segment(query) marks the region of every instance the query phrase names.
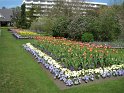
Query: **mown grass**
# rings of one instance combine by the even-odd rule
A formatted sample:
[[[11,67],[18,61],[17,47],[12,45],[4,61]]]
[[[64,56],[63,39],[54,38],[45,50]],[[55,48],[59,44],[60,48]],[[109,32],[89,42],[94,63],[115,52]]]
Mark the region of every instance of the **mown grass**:
[[[48,76],[45,72],[40,66],[40,65],[36,63],[36,62],[30,54],[23,49],[22,44],[26,43],[27,42],[32,42],[32,40],[18,40],[13,37],[12,36],[7,30],[8,29],[4,28],[2,29],[2,33],[0,37],[0,93],[124,93],[124,78],[118,79],[120,80],[108,81],[96,84],[83,86],[72,88],[64,90],[60,90]]]

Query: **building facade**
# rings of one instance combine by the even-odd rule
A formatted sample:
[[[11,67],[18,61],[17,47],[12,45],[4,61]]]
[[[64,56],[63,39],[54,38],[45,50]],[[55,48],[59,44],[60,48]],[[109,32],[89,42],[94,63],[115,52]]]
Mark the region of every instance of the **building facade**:
[[[52,10],[53,6],[54,6],[59,2],[64,2],[64,5],[66,5],[70,7],[71,7],[71,8],[74,14],[75,12],[76,14],[77,10],[81,10],[80,11],[81,14],[85,14],[86,12],[85,13],[86,10],[99,9],[101,5],[102,6],[107,6],[107,3],[92,2],[86,2],[82,1],[78,0],[80,1],[76,0],[23,0],[22,4],[25,4],[26,10],[27,11],[31,11],[29,10],[33,7],[32,6],[36,5],[34,6],[40,6],[40,13],[34,13],[34,16],[47,16],[48,13],[51,8]]]
[[[12,24],[12,19],[13,13],[11,9],[0,9],[0,26],[11,26]]]

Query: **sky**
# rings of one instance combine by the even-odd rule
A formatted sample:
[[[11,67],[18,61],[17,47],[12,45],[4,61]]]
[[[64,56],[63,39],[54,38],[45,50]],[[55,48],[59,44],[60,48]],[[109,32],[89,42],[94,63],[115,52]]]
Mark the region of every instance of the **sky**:
[[[0,8],[4,7],[3,6],[7,8],[12,8],[13,7],[20,6],[21,5],[23,0],[0,0]],[[115,0],[89,0],[88,1],[96,2],[100,2],[109,4],[113,1]],[[117,1],[124,1],[124,0],[116,0]]]
[[[8,8],[17,7],[15,6],[20,6],[22,4],[22,0],[0,0],[0,8],[4,7],[3,6]]]
[[[121,2],[120,3],[124,2],[124,0],[88,0],[90,1],[97,2],[108,3],[106,4],[110,5],[114,2],[117,3]]]

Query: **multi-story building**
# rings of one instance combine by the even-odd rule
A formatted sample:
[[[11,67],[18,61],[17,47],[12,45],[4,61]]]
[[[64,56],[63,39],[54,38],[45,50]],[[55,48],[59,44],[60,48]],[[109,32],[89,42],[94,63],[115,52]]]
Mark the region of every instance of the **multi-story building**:
[[[73,12],[76,13],[77,10],[80,10],[80,13],[84,13],[82,14],[86,13],[85,10],[98,9],[101,7],[99,6],[107,6],[107,3],[92,2],[87,2],[79,0],[23,0],[23,4],[22,2],[23,5],[25,2],[26,11],[30,11],[30,9],[31,9],[33,5],[38,6],[40,6],[40,12],[42,13],[35,13],[34,16],[43,16],[47,15],[50,9],[52,9],[53,6],[57,4],[57,3],[62,1],[63,2],[65,3],[63,4],[70,6]]]

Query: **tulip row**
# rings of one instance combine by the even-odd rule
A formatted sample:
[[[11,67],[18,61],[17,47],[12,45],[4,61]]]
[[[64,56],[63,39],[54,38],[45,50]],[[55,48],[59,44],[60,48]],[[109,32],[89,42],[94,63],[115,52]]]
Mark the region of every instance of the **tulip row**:
[[[75,41],[68,40],[64,38],[58,38],[42,36],[35,37],[36,41],[34,43],[35,47],[36,47],[43,51],[49,55],[54,59],[63,65],[63,67],[69,68],[69,69],[73,71],[74,70],[87,69],[91,69],[100,67],[104,68],[103,67],[111,66],[111,65],[124,63],[124,59],[123,58],[124,54],[122,52],[122,54],[116,50],[112,49],[110,49],[110,46],[97,45],[88,43],[75,42]],[[118,55],[119,54],[122,56],[117,57]]]
[[[37,34],[37,33],[26,30],[13,29],[10,30],[12,31],[14,36],[19,39],[24,39],[28,38],[26,39],[30,38],[34,38],[34,36],[38,36],[40,34]]]
[[[58,79],[62,81],[68,86],[77,85],[83,82],[87,82],[86,83],[90,81],[95,81],[93,80],[103,77],[101,78],[105,78],[113,76],[124,76],[124,64],[116,65],[112,65],[109,67],[102,68],[100,67],[101,68],[90,69],[84,70],[86,69],[82,69],[78,71],[72,71],[66,68],[62,68],[64,67],[59,63],[53,59],[53,58],[44,53],[40,50],[35,47],[31,44],[29,43],[27,43],[23,45],[24,48],[31,53],[32,53],[32,55],[36,58],[38,62],[43,64],[54,76],[55,79]]]

